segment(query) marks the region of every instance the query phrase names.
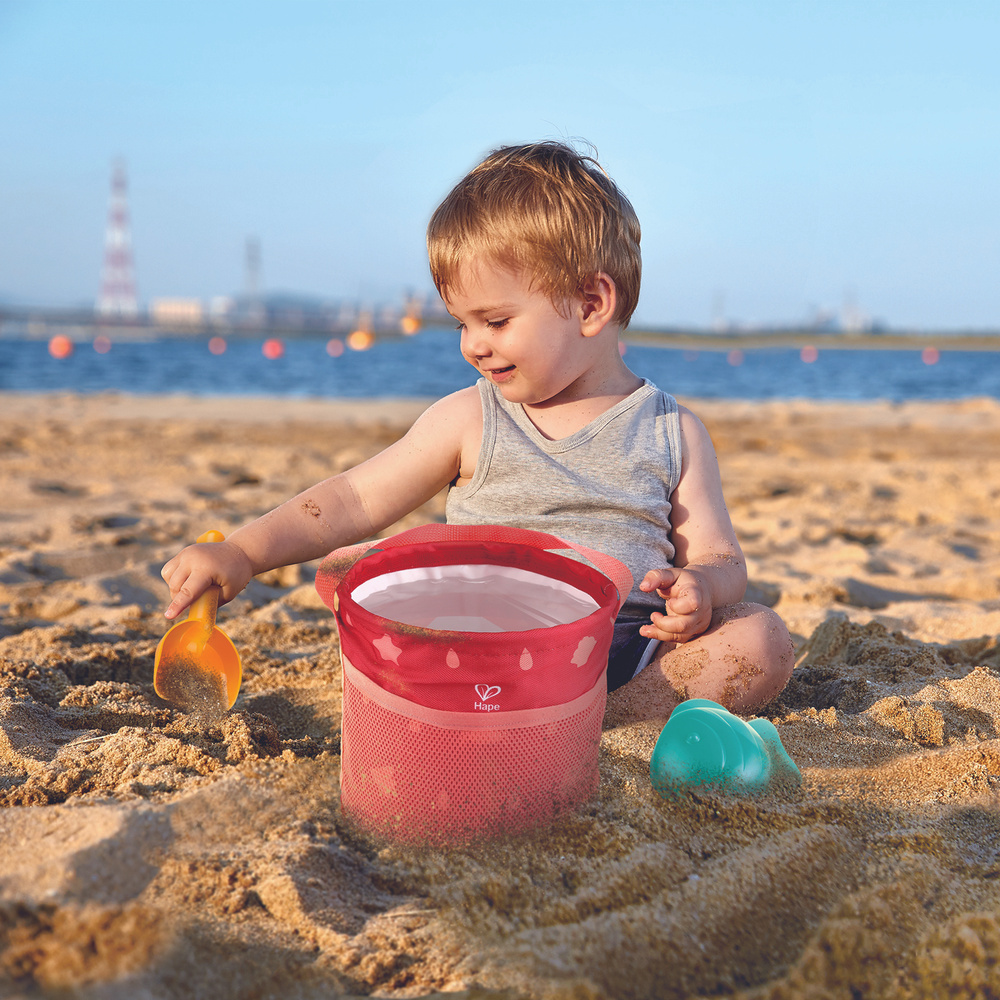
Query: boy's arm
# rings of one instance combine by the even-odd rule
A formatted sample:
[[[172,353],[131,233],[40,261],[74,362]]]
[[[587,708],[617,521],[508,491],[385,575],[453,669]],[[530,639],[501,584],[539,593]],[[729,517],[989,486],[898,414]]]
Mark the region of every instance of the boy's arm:
[[[431,498],[457,476],[466,440],[471,440],[482,415],[477,390],[472,387],[443,398],[422,414],[403,438],[365,462],[312,487],[249,524],[234,531],[225,542],[188,546],[164,566],[162,574],[170,589],[171,601],[165,612],[167,618],[174,619],[211,585],[220,586],[222,603],[234,598],[254,576],[273,568],[320,558],[336,548],[355,543],[380,531]]]
[[[640,585],[645,592],[656,591],[666,602],[666,614],[653,613],[651,625],[642,629],[642,634],[665,641],[684,642],[702,633],[710,626],[713,609],[737,603],[743,599],[747,581],[746,564],[725,504],[717,458],[707,429],[689,409],[680,406],[680,422],[682,445],[682,473],[672,497],[672,540],[675,547],[674,567],[651,569]]]

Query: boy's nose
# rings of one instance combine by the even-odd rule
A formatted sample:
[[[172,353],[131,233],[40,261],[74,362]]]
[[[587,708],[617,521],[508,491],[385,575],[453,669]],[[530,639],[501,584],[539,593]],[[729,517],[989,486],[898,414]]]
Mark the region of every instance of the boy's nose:
[[[471,331],[467,327],[463,332],[461,338],[461,352],[468,357],[482,358],[488,356],[491,352],[489,341],[487,336],[481,332]]]

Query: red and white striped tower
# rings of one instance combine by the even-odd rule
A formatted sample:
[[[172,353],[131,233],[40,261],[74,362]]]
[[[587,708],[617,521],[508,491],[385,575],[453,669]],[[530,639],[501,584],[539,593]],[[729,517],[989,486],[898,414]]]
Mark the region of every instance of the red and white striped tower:
[[[114,166],[111,185],[111,195],[105,241],[105,252],[100,295],[96,305],[96,312],[104,318],[135,318],[139,312],[133,269],[133,261],[127,195],[127,183],[125,167],[123,161],[117,161]]]

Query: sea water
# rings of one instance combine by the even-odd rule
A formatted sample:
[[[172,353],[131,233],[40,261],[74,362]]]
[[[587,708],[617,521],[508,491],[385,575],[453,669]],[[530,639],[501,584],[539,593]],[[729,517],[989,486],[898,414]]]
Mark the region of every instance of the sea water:
[[[477,374],[460,356],[458,334],[452,330],[428,329],[410,338],[379,339],[369,350],[330,354],[323,339],[286,339],[282,356],[271,360],[263,355],[264,338],[232,338],[222,354],[212,355],[204,338],[164,338],[138,342],[116,341],[102,354],[87,341],[76,343],[68,358],[52,358],[45,340],[0,339],[0,391],[124,392],[133,394],[250,395],[341,398],[438,397],[473,383]],[[807,362],[797,348],[748,348],[737,351],[672,349],[628,343],[624,360],[634,372],[677,396],[744,399],[793,398],[851,400],[957,399],[980,396],[1000,398],[1000,351],[952,351],[938,342],[936,354],[918,350],[824,349],[819,339],[815,359]]]

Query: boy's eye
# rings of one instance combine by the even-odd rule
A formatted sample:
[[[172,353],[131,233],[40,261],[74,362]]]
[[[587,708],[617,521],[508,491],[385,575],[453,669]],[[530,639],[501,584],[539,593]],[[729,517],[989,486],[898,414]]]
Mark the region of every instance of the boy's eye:
[[[464,331],[465,327],[465,323],[458,323],[455,327],[456,331],[460,332]]]
[[[508,322],[508,318],[505,318],[497,320],[489,320],[485,322],[488,329],[495,330],[502,329]]]

